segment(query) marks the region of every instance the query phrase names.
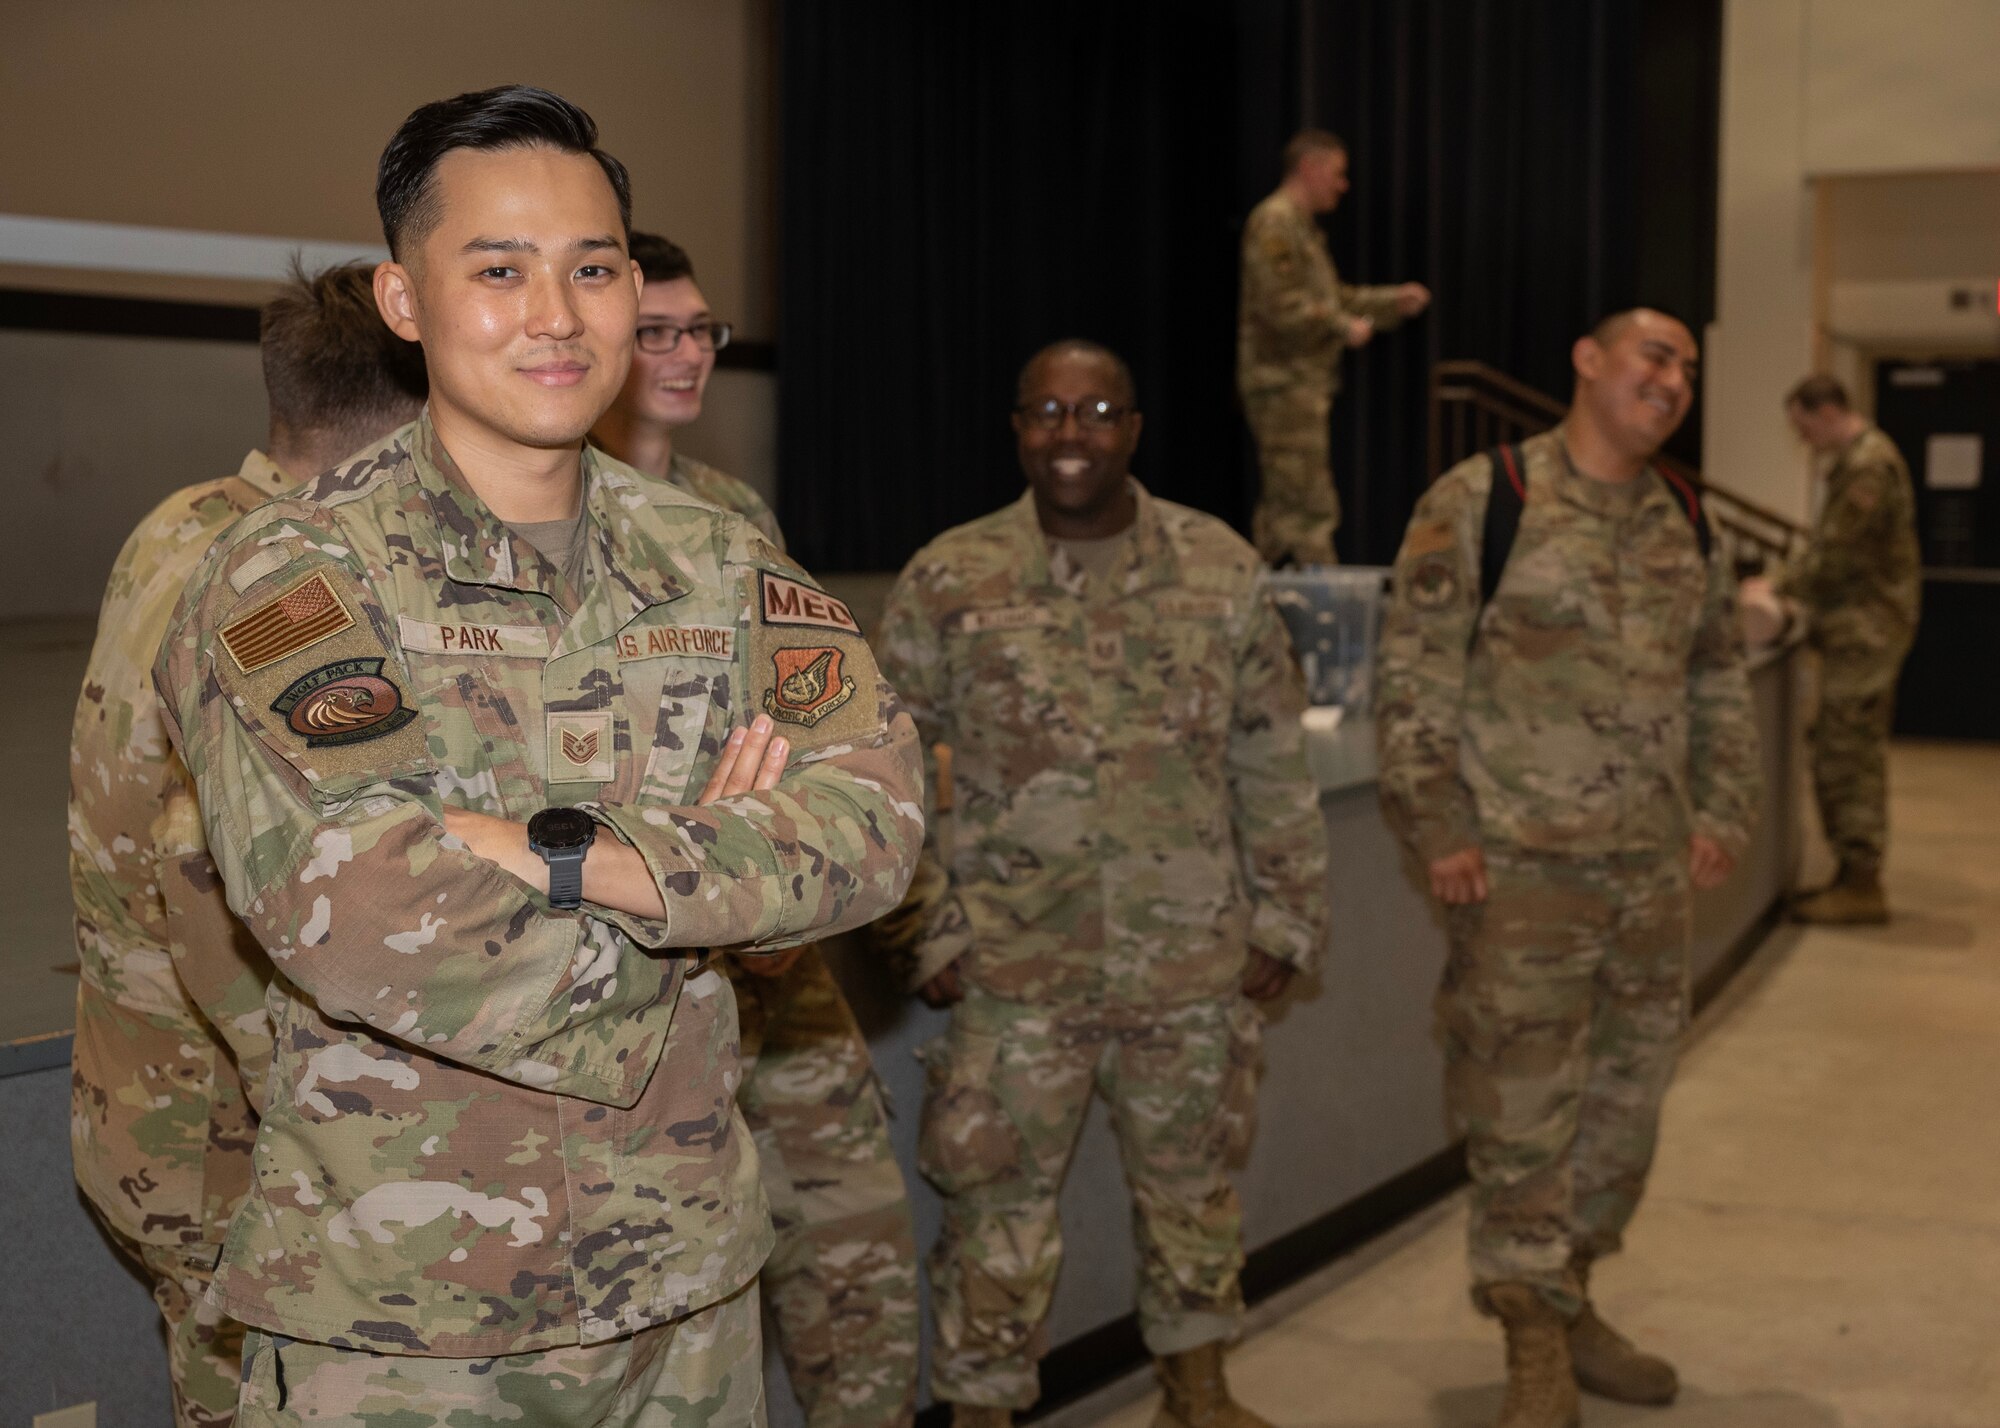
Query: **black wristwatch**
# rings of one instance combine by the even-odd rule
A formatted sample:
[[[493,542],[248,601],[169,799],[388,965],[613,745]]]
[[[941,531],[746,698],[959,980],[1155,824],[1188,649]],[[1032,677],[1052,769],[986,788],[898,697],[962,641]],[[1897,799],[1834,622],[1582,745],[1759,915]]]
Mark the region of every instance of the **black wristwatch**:
[[[581,904],[583,862],[596,833],[597,824],[585,813],[572,807],[552,807],[533,814],[527,828],[530,849],[544,860],[550,871],[549,901],[553,907],[571,909]]]

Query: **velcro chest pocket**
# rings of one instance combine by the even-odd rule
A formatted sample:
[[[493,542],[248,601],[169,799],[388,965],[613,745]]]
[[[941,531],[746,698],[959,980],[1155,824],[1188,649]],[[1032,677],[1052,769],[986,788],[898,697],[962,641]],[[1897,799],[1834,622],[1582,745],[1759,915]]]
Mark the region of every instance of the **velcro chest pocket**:
[[[614,643],[623,698],[641,767],[638,799],[676,805],[686,802],[717,756],[733,719],[731,674],[739,652],[740,630],[718,614],[676,603],[654,607],[623,628]]]
[[[1235,674],[1230,623],[1236,613],[1235,601],[1225,594],[1194,591],[1171,591],[1154,597],[1150,623],[1153,652],[1150,669],[1161,705],[1163,731],[1176,739],[1226,734],[1234,694]]]
[[[539,730],[528,723],[539,718],[546,664],[554,637],[540,624],[505,621],[502,611],[489,609],[452,619],[447,611],[397,616],[397,635],[434,755],[450,771],[461,802],[494,814],[506,813],[509,796],[524,798],[536,761],[530,741]]]

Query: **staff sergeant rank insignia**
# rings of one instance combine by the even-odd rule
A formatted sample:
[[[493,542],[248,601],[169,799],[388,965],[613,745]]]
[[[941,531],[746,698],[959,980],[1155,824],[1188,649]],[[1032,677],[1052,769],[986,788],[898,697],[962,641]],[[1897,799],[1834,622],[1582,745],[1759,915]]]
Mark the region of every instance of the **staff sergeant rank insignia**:
[[[398,686],[381,676],[383,658],[353,658],[321,666],[290,684],[269,707],[284,717],[290,730],[305,737],[308,748],[346,745],[382,737],[401,728],[416,718],[416,711],[402,703]]]
[[[856,687],[853,678],[842,676],[843,651],[832,646],[777,649],[773,654],[777,683],[764,697],[763,708],[773,719],[812,727],[852,699]]]

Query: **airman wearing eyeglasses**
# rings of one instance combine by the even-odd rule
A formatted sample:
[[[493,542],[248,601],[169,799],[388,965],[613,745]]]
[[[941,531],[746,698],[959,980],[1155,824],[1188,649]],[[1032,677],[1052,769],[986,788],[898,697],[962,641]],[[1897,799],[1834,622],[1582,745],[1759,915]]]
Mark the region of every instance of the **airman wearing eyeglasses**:
[[[925,856],[947,870],[917,947],[920,996],[953,1009],[949,1031],[922,1050],[928,1077],[918,1165],[945,1196],[944,1228],[932,1259],[933,1393],[954,1404],[954,1424],[997,1428],[1037,1399],[1039,1345],[1062,1254],[1056,1200],[1093,1088],[1106,1098],[1133,1193],[1140,1321],[1167,1397],[1158,1425],[1261,1425],[1227,1396],[1220,1354],[1241,1323],[1242,1219],[1225,1167],[1248,1141],[1261,1022],[1254,1002],[1276,996],[1315,959],[1324,934],[1326,847],[1298,722],[1305,698],[1283,626],[1262,591],[1257,552],[1216,519],[1151,496],[1128,470],[1143,427],[1126,364],[1097,344],[1070,340],[1043,350],[1023,370],[1012,424],[1028,489],[1014,505],[946,533],[917,554],[890,594],[878,651],[926,743],[952,746],[956,826],[945,855],[933,835]]]
[[[730,344],[732,325],[715,317],[694,277],[691,261],[683,248],[657,235],[634,230],[631,257],[644,275],[631,368],[619,396],[591,429],[590,442],[642,472],[669,481],[721,507],[746,516],[773,544],[784,546],[775,517],[764,499],[749,485],[674,449],[673,432],[697,420],[719,352]]]
[[[865,1037],[816,943],[771,956],[728,959],[722,964],[736,987],[744,1071],[737,1102],[759,1146],[761,1173],[779,1242],[760,1277],[787,1370],[811,1428],[893,1428],[914,1419],[917,1337],[916,1253],[909,1205]],[[634,231],[631,254],[644,273],[632,367],[620,395],[591,431],[592,442],[627,463],[752,521],[781,550],[785,543],[772,509],[751,486],[674,448],[673,432],[698,420],[717,353],[730,342],[731,324],[714,319],[686,251],[665,237]]]

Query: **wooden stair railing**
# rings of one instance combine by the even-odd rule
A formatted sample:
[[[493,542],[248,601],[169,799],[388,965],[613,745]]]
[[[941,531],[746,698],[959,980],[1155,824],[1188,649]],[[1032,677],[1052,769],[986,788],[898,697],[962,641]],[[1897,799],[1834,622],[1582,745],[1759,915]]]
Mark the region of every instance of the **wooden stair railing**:
[[[1432,480],[1461,460],[1504,442],[1515,442],[1555,425],[1566,413],[1567,405],[1479,361],[1456,360],[1438,363],[1432,370],[1430,405],[1429,473]],[[1806,547],[1807,531],[1783,515],[1704,479],[1698,470],[1663,454],[1655,463],[1699,487],[1713,523],[1740,574],[1795,557]]]

